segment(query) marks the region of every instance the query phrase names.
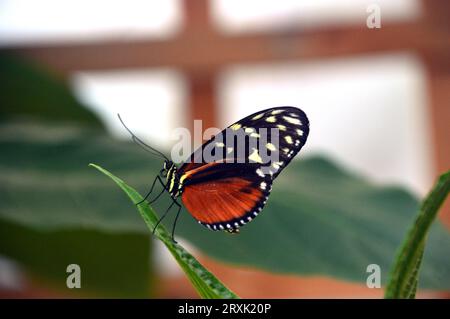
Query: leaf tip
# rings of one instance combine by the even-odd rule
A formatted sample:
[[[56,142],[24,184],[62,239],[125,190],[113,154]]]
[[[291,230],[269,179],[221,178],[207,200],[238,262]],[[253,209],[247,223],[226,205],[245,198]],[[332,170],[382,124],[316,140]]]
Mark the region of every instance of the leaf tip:
[[[98,168],[99,166],[93,163],[89,163],[88,166],[89,167]]]

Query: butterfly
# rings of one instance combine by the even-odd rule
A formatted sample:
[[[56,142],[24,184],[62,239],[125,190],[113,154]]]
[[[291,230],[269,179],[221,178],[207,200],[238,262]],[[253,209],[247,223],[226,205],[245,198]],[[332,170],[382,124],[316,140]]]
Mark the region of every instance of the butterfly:
[[[180,198],[186,209],[200,224],[213,231],[226,231],[230,233],[237,233],[241,227],[255,219],[263,209],[271,192],[273,182],[305,144],[309,133],[309,120],[303,111],[296,107],[284,106],[265,109],[250,115],[232,124],[206,142],[192,153],[190,157],[179,167],[162,153],[145,143],[131,132],[119,116],[121,122],[132,136],[132,140],[152,153],[164,159],[163,167],[152,183],[150,190],[138,206],[149,197],[158,181],[163,187],[161,191],[150,203],[154,202],[165,192],[169,193],[172,203],[156,224],[154,231],[174,205],[178,208],[172,230],[172,239],[174,240],[175,227],[181,210]]]

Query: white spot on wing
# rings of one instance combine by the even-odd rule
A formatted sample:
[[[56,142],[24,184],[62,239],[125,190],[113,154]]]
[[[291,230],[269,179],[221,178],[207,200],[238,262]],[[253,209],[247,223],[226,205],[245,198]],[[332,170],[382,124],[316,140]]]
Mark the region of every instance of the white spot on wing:
[[[288,135],[284,137],[287,143],[289,144],[293,144],[293,141],[291,136]]]
[[[275,116],[271,116],[267,118],[266,117],[266,121],[270,123],[275,123],[276,121],[276,117]]]
[[[265,176],[265,175],[262,170],[258,168],[256,171],[257,175],[259,175],[259,176],[264,178]]]
[[[235,131],[240,129],[241,128],[241,124],[237,123],[235,124],[234,124],[231,126],[229,127],[233,130],[235,130]]]
[[[276,162],[272,164],[273,168],[274,168],[278,170],[280,167],[281,166],[283,166],[284,162]]]
[[[262,160],[262,159],[259,154],[257,149],[253,148],[253,152],[252,154],[248,156],[248,159],[254,162],[259,163],[263,163]]]
[[[259,113],[261,114],[258,114],[251,119],[253,120],[257,120],[263,117],[264,115],[264,113]]]
[[[302,125],[301,121],[297,118],[287,117],[289,116],[283,116],[283,119],[287,122],[291,124],[298,125]]]
[[[274,110],[270,113],[273,115],[276,115],[281,113],[285,111],[283,110]]]
[[[278,127],[277,128],[282,131],[286,131],[286,126],[281,124],[280,124],[276,126]]]
[[[276,149],[275,145],[274,145],[271,143],[267,143],[266,145],[267,149],[268,149],[272,151],[276,151]]]

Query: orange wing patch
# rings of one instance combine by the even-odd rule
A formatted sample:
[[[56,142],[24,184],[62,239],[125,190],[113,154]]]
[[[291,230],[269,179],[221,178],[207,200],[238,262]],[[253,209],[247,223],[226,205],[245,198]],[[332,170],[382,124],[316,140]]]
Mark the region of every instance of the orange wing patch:
[[[207,226],[212,225],[214,230],[221,230],[239,227],[252,219],[251,215],[256,216],[262,208],[267,197],[261,189],[254,187],[252,182],[242,178],[233,177],[222,179],[218,181],[201,183],[192,185],[187,185],[183,191],[182,198],[184,205],[194,218]],[[235,225],[236,223],[241,225]]]

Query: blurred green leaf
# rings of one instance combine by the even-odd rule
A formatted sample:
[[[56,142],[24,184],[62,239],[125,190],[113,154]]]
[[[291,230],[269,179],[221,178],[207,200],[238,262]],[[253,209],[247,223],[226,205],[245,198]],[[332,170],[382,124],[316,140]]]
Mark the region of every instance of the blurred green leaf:
[[[31,275],[48,280],[58,291],[78,294],[82,296],[121,297],[148,297],[152,292],[152,265],[150,261],[151,248],[148,234],[125,228],[111,232],[106,228],[101,226],[102,220],[98,220],[84,201],[84,196],[90,195],[83,191],[84,186],[96,181],[85,179],[76,171],[82,172],[87,162],[75,156],[72,161],[72,142],[85,143],[96,132],[77,126],[32,124],[32,122],[26,121],[0,125],[0,148],[2,152],[0,160],[0,253],[19,261]],[[68,289],[65,284],[67,275],[66,266],[72,263],[79,264],[82,270],[82,288],[75,291]],[[108,198],[89,196],[94,204],[99,200],[104,201],[104,217],[108,218],[108,210],[113,211],[108,205]],[[69,221],[77,220],[77,224]],[[2,201],[9,201],[3,205]]]
[[[0,219],[0,254],[6,255],[20,263],[31,277],[38,279],[42,286],[58,292],[63,296],[122,298],[147,298],[155,293],[151,289],[155,287],[152,275],[152,267],[149,263],[151,248],[148,236],[138,233],[127,232],[119,234],[100,231],[96,228],[62,228],[58,230],[44,230],[34,227],[29,227]],[[67,274],[66,269],[69,264],[76,264],[80,266],[81,272],[81,289],[69,289],[66,285]]]
[[[421,206],[420,212],[405,240],[401,248],[394,265],[389,283],[387,284],[385,298],[414,298],[416,291],[419,275],[419,271],[423,255],[428,234],[431,226],[437,215],[439,208],[442,204],[450,191],[450,171],[441,176],[436,184],[426,198]]]
[[[75,123],[102,129],[101,123],[96,116],[79,102],[75,98],[65,83],[59,80],[47,71],[29,61],[4,53],[0,53],[0,81],[1,85],[0,104],[0,120],[9,120],[13,118],[27,118],[38,119],[46,121],[59,121]]]
[[[237,298],[237,296],[227,288],[213,275],[206,269],[188,252],[179,244],[174,242],[164,226],[160,225],[156,230],[155,234],[165,245],[174,257],[180,266],[185,272],[187,276],[201,297],[205,298],[224,299]],[[140,194],[120,179],[104,169],[94,164],[89,165],[93,167],[112,179],[128,196],[134,204],[141,202],[143,198]],[[146,201],[136,207],[152,233],[158,221],[157,216]]]
[[[264,212],[251,223],[243,228],[240,235],[234,236],[221,232],[212,232],[197,224],[187,211],[183,210],[177,228],[177,238],[183,237],[207,255],[232,264],[255,267],[273,272],[306,275],[323,275],[365,283],[367,277],[366,268],[368,264],[380,264],[384,283],[398,247],[419,206],[418,200],[402,188],[376,186],[365,179],[344,170],[324,158],[316,157],[293,162],[277,180]],[[113,233],[134,232],[148,235],[148,230],[118,190],[105,179],[92,173],[86,166],[88,162],[96,162],[113,171],[142,192],[146,192],[162,164],[133,144],[112,139],[104,135],[67,125],[45,125],[17,122],[0,126],[0,146],[2,153],[0,160],[0,220],[5,220],[39,230],[56,230],[87,227]],[[450,290],[450,233],[437,221],[432,227],[423,260],[419,288]],[[171,202],[165,197],[154,206],[156,211],[163,211]],[[171,224],[169,216],[166,223]]]
[[[0,216],[4,217],[4,213],[19,216],[22,208],[29,207],[29,215],[21,215],[35,221],[40,219],[44,210],[34,209],[43,201],[47,202],[45,210],[51,214],[65,212],[68,205],[70,214],[82,214],[72,192],[60,184],[64,192],[53,191],[45,186],[46,175],[41,178],[32,172],[39,172],[44,175],[47,170],[56,174],[64,168],[51,160],[51,147],[40,148],[41,142],[57,142],[60,138],[66,140],[83,131],[87,140],[90,134],[97,134],[104,129],[95,115],[75,99],[68,86],[58,78],[40,66],[16,56],[0,53],[0,80],[2,84],[0,98],[0,120],[3,125],[2,134],[19,139],[29,139],[32,155],[26,158],[14,152],[14,144],[2,143],[0,166],[5,184],[0,185],[0,199],[5,199],[5,192],[11,191],[8,179],[15,178],[15,171],[8,171],[10,161],[16,162],[19,170],[33,164],[35,155],[42,160],[28,176],[28,182],[16,180],[19,185],[26,187],[17,193],[19,209],[2,206]],[[78,296],[119,297],[149,297],[152,293],[153,282],[150,243],[147,235],[139,232],[119,232],[109,233],[100,228],[80,225],[56,227],[38,227],[32,222],[21,222],[0,218],[0,253],[8,256],[20,262],[30,276],[46,280],[47,284],[63,294],[74,294]],[[72,263],[80,264],[82,272],[82,289],[70,290],[66,287],[66,266]],[[38,199],[41,187],[45,189],[46,199]],[[64,127],[68,122],[71,128],[63,131],[58,127]],[[28,123],[24,125],[8,125],[8,123]]]

